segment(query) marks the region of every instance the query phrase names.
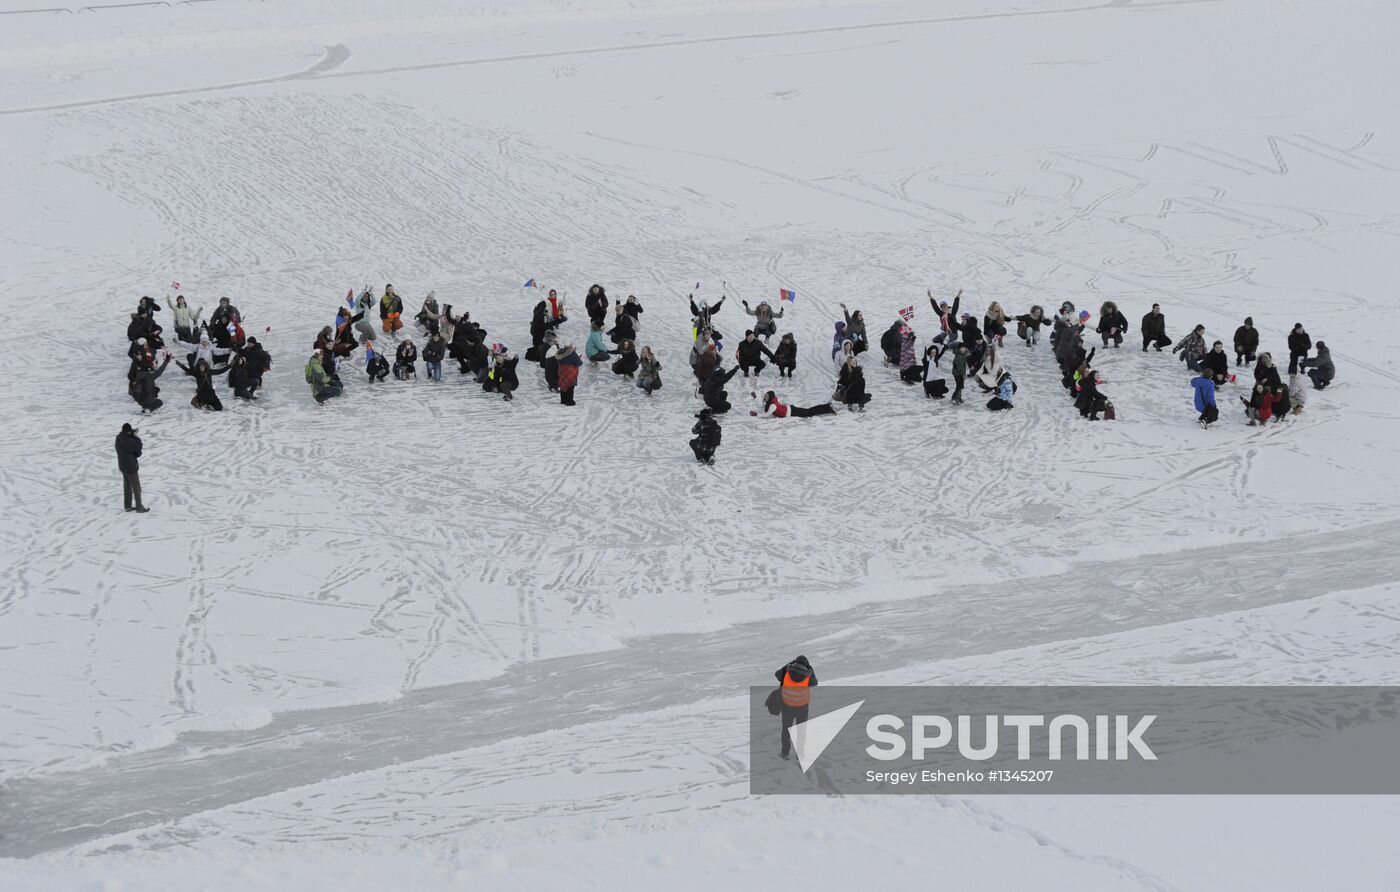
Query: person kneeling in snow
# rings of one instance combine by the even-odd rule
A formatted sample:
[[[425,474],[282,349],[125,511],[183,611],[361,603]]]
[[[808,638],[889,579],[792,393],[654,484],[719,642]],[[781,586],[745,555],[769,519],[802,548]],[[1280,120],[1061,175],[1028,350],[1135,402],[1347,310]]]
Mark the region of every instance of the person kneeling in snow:
[[[395,362],[392,369],[395,379],[406,380],[410,378],[417,378],[416,363],[418,356],[418,349],[410,337],[403,342],[397,348]]]
[[[993,411],[1015,408],[1011,401],[1016,389],[1016,385],[1009,371],[1003,370],[999,379],[995,396],[986,404],[988,409]]]
[[[696,414],[697,422],[692,429],[692,433],[697,435],[689,441],[697,461],[708,464],[714,464],[714,456],[722,440],[722,428],[708,407]]]

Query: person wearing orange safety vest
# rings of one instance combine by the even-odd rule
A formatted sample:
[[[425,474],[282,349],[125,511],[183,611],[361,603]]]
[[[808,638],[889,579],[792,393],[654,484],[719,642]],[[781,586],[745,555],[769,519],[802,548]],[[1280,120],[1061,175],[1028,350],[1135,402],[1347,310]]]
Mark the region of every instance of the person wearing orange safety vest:
[[[782,733],[781,757],[788,760],[791,751],[790,726],[807,721],[812,687],[817,686],[818,681],[811,664],[805,656],[800,655],[774,673],[780,685]]]

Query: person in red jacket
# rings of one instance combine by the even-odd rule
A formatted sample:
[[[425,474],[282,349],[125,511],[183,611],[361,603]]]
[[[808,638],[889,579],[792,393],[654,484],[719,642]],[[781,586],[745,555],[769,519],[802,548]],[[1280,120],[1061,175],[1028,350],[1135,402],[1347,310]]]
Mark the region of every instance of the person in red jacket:
[[[768,390],[764,396],[762,414],[777,418],[784,418],[790,416],[796,418],[803,418],[835,414],[834,408],[830,402],[809,407],[790,406],[782,402],[776,395],[774,391]],[[750,410],[751,416],[756,416],[760,414],[758,410]]]
[[[1265,424],[1273,418],[1273,407],[1279,398],[1279,394],[1269,387],[1261,383],[1256,385],[1252,398],[1240,397],[1245,404],[1247,414],[1250,419],[1249,425]]]
[[[807,722],[812,687],[817,686],[818,681],[810,662],[804,655],[798,655],[795,659],[774,672],[780,686],[782,731],[781,736],[781,757],[786,760],[790,757],[791,741],[789,730],[792,725]]]
[[[563,343],[556,348],[554,355],[558,362],[558,385],[561,405],[575,405],[574,396],[574,391],[582,364],[582,360],[570,343]]]

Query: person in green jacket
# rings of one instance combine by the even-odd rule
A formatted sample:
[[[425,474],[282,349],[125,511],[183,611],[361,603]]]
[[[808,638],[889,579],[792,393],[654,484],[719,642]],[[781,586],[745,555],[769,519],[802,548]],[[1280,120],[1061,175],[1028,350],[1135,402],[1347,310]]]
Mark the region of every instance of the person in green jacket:
[[[331,380],[324,367],[322,351],[318,349],[313,352],[309,359],[305,368],[305,378],[311,389],[314,398],[318,404],[323,404],[328,400],[340,395],[343,391],[343,386],[340,381]]]

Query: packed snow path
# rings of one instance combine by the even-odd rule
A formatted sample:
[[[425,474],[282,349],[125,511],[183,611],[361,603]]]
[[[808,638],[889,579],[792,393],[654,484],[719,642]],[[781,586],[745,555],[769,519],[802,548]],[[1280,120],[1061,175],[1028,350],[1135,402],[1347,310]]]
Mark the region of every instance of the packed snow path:
[[[925,660],[996,652],[1012,637],[1024,646],[1089,637],[1237,610],[1246,610],[1392,581],[1400,567],[1400,522],[1385,522],[1328,534],[1280,539],[1242,551],[1234,543],[1166,556],[1077,566],[1056,576],[1003,584],[967,586],[924,596],[776,623],[744,624],[721,632],[642,639],[609,653],[536,661],[491,681],[443,686],[407,695],[394,703],[283,714],[255,732],[190,733],[168,748],[110,760],[87,771],[11,781],[0,790],[0,856],[30,856],[341,776],[481,746],[556,728],[625,717],[743,691],[749,684],[766,684],[773,653],[815,652],[846,676],[889,670]]]

